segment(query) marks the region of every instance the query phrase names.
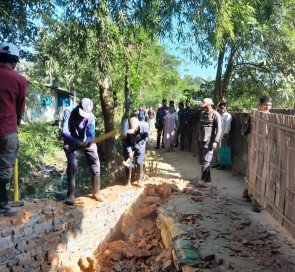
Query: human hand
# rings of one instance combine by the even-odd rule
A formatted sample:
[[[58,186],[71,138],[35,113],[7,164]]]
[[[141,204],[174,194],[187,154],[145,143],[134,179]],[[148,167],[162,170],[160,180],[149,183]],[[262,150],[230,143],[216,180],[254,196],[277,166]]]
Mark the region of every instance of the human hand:
[[[212,147],[214,149],[218,148],[217,147],[217,143],[215,142],[213,142]]]
[[[89,142],[80,142],[76,144],[75,149],[78,150],[82,150],[86,148],[90,147],[91,143]]]

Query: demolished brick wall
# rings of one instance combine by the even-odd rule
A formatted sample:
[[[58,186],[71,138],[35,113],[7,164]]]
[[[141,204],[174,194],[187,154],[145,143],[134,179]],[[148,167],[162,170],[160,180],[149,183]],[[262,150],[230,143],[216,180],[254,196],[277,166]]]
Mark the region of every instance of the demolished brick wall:
[[[89,257],[91,258],[102,241],[107,240],[111,235],[113,230],[120,218],[140,196],[144,190],[140,189],[124,190],[122,186],[114,186],[102,191],[104,196],[110,196],[105,203],[99,203],[87,197],[80,198],[76,207],[69,207],[63,204],[46,199],[25,203],[25,206],[20,209],[19,215],[12,217],[4,217],[0,218],[0,271],[5,272],[28,271],[32,272],[37,271],[65,271],[67,267],[69,271],[79,271],[78,261],[81,259]]]

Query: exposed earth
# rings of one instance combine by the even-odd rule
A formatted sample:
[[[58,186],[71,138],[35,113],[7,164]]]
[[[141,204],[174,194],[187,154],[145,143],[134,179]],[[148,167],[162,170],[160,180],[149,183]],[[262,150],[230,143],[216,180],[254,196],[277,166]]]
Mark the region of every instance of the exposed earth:
[[[109,243],[105,242],[100,246],[100,251],[97,255],[98,271],[224,271],[274,271],[281,272],[295,271],[295,242],[287,232],[264,210],[259,213],[252,211],[252,204],[242,198],[244,183],[243,176],[228,170],[212,170],[212,183],[202,188],[198,188],[197,181],[200,176],[200,168],[195,157],[189,152],[176,149],[172,152],[166,152],[162,149],[155,152],[152,148],[155,142],[151,141],[150,145],[151,151],[146,163],[145,195],[139,207],[135,208],[124,215],[119,225],[117,233]],[[80,266],[82,271],[92,271],[84,267]]]

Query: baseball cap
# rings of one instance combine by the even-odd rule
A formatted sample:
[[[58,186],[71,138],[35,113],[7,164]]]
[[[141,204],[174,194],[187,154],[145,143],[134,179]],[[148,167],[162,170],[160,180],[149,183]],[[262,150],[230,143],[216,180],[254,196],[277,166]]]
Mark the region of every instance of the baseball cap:
[[[201,106],[202,107],[206,107],[208,105],[214,105],[214,104],[211,98],[205,98],[202,103]]]
[[[17,46],[11,43],[4,42],[0,44],[0,53],[3,53],[17,56],[18,58],[19,56],[19,50]]]
[[[133,116],[130,120],[130,129],[128,129],[127,133],[129,134],[133,134],[138,126],[139,126],[139,122],[138,118],[134,117]]]
[[[82,117],[86,118],[90,118],[92,113],[93,107],[93,102],[88,98],[83,98],[80,102],[78,108],[79,106],[79,113]]]

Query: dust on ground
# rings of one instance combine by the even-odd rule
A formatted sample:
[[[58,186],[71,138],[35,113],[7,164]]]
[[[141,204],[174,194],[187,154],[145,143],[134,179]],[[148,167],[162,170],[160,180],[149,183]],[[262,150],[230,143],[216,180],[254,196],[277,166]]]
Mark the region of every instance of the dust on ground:
[[[250,271],[280,271],[284,272],[295,271],[295,241],[264,209],[259,214],[251,210],[251,203],[244,201],[242,194],[244,186],[244,180],[242,176],[229,170],[218,170],[212,169],[212,183],[203,188],[198,188],[197,183],[201,171],[196,158],[189,151],[181,151],[177,149],[173,152],[166,152],[162,149],[153,150],[154,140],[150,144],[150,152],[145,164],[147,175],[145,182],[145,190],[146,194],[142,206],[131,212],[133,218],[126,216],[124,221],[130,224],[121,229],[121,236],[108,243],[103,244],[97,258],[100,267],[98,271],[110,272],[115,271],[175,271],[179,270],[186,271]],[[185,240],[186,253],[182,246]]]

